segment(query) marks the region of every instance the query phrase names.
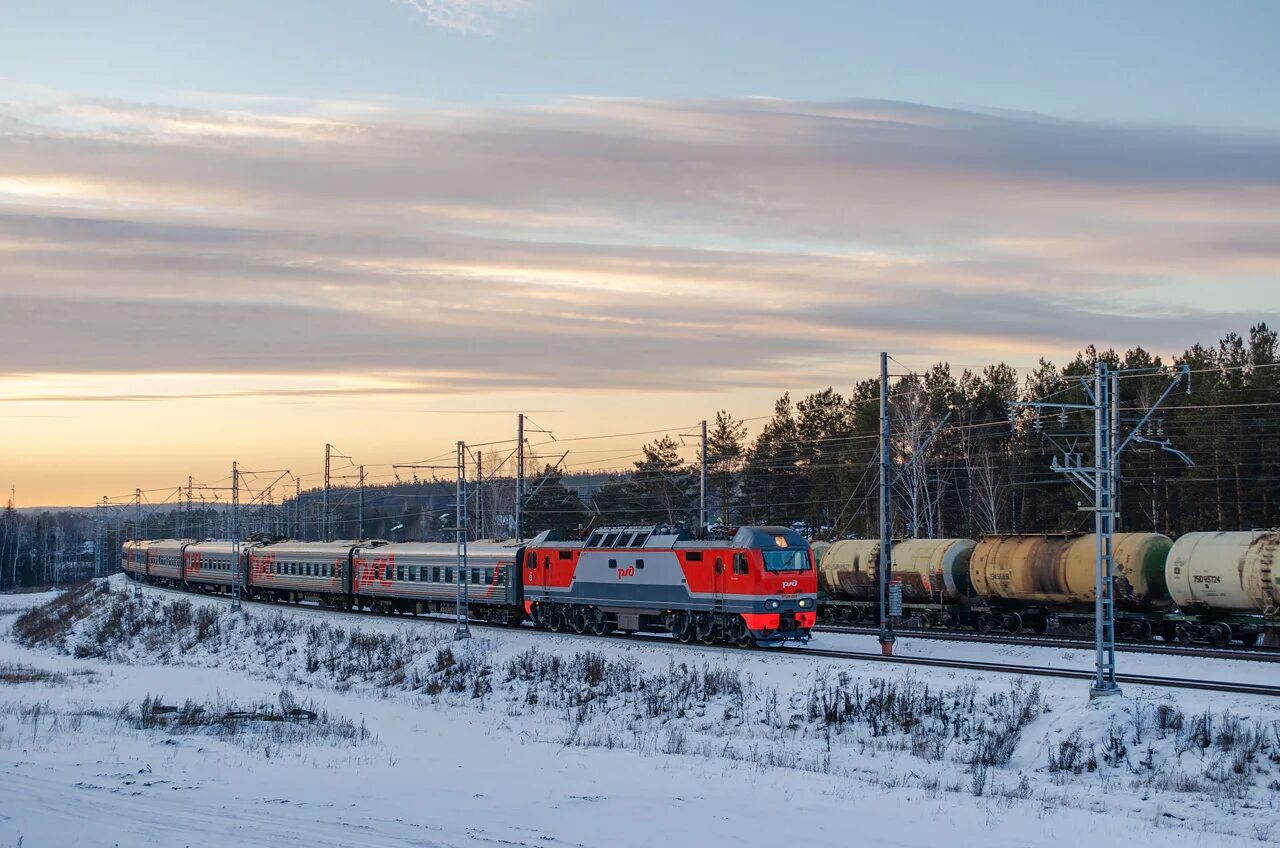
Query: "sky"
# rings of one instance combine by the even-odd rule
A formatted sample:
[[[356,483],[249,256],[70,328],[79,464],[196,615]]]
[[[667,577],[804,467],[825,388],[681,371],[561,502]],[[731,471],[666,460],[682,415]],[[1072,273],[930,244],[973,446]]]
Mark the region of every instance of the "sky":
[[[16,485],[19,504],[87,504],[144,488],[158,502],[188,476],[218,486],[234,460],[253,470],[291,469],[315,486],[326,441],[385,481],[392,463],[449,457],[455,443],[511,439],[518,411],[565,443],[539,448],[577,468],[623,467],[653,431],[687,432],[721,407],[758,422],[783,390],[799,394],[872,376],[880,349],[915,368],[946,359],[957,368],[1067,358],[1089,343],[1170,353],[1274,317],[1280,308],[1280,59],[1274,49],[1280,6],[1270,2],[806,2],[558,0],[275,0],[271,2],[0,2],[0,484]]]

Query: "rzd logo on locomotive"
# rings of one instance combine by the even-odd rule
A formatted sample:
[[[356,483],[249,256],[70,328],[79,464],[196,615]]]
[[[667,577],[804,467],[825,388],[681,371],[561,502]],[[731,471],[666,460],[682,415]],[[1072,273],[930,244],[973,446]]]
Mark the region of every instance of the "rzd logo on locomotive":
[[[634,577],[635,573],[635,566],[628,566],[626,567],[619,567],[617,570],[617,578],[620,580],[630,577]]]

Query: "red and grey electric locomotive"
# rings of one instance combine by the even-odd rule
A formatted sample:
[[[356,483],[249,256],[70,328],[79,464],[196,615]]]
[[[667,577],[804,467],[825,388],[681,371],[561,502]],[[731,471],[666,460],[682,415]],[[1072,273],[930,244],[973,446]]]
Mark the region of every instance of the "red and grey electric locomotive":
[[[555,541],[546,531],[529,543],[523,559],[524,607],[534,622],[549,629],[601,633],[614,629],[629,631],[669,631],[681,641],[775,644],[790,640],[806,642],[816,621],[817,576],[812,552],[805,538],[787,527],[743,527],[728,541],[694,541],[689,533],[662,527],[614,527],[595,530],[585,542]]]

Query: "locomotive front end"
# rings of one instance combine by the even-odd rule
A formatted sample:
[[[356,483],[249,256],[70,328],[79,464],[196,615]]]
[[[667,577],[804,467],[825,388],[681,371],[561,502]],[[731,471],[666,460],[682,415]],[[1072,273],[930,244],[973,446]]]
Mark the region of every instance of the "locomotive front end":
[[[742,527],[731,542],[732,548],[746,550],[753,578],[752,587],[751,611],[741,613],[748,631],[758,645],[779,645],[788,641],[807,642],[817,619],[817,572],[814,554],[807,541],[793,529],[780,527]]]

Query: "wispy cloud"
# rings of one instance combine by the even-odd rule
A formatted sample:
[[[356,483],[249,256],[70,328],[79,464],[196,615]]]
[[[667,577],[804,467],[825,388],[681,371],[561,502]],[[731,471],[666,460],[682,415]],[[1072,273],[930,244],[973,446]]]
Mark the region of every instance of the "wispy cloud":
[[[1095,342],[1173,350],[1280,309],[1280,145],[1274,136],[1204,129],[1094,123],[886,102],[809,103],[763,99],[696,102],[570,99],[519,109],[444,111],[316,109],[305,118],[257,111],[195,110],[68,98],[1,108],[0,207],[0,357],[17,373],[152,372],[397,375],[395,385],[260,385],[252,394],[447,394],[465,389],[795,387],[847,380],[850,364],[884,346],[973,363],[999,357],[1026,363]],[[149,397],[153,392],[111,391],[104,395]]]
[[[489,32],[494,17],[515,11],[525,6],[527,0],[394,0],[399,4],[411,8],[432,25],[453,31],[484,34]]]

